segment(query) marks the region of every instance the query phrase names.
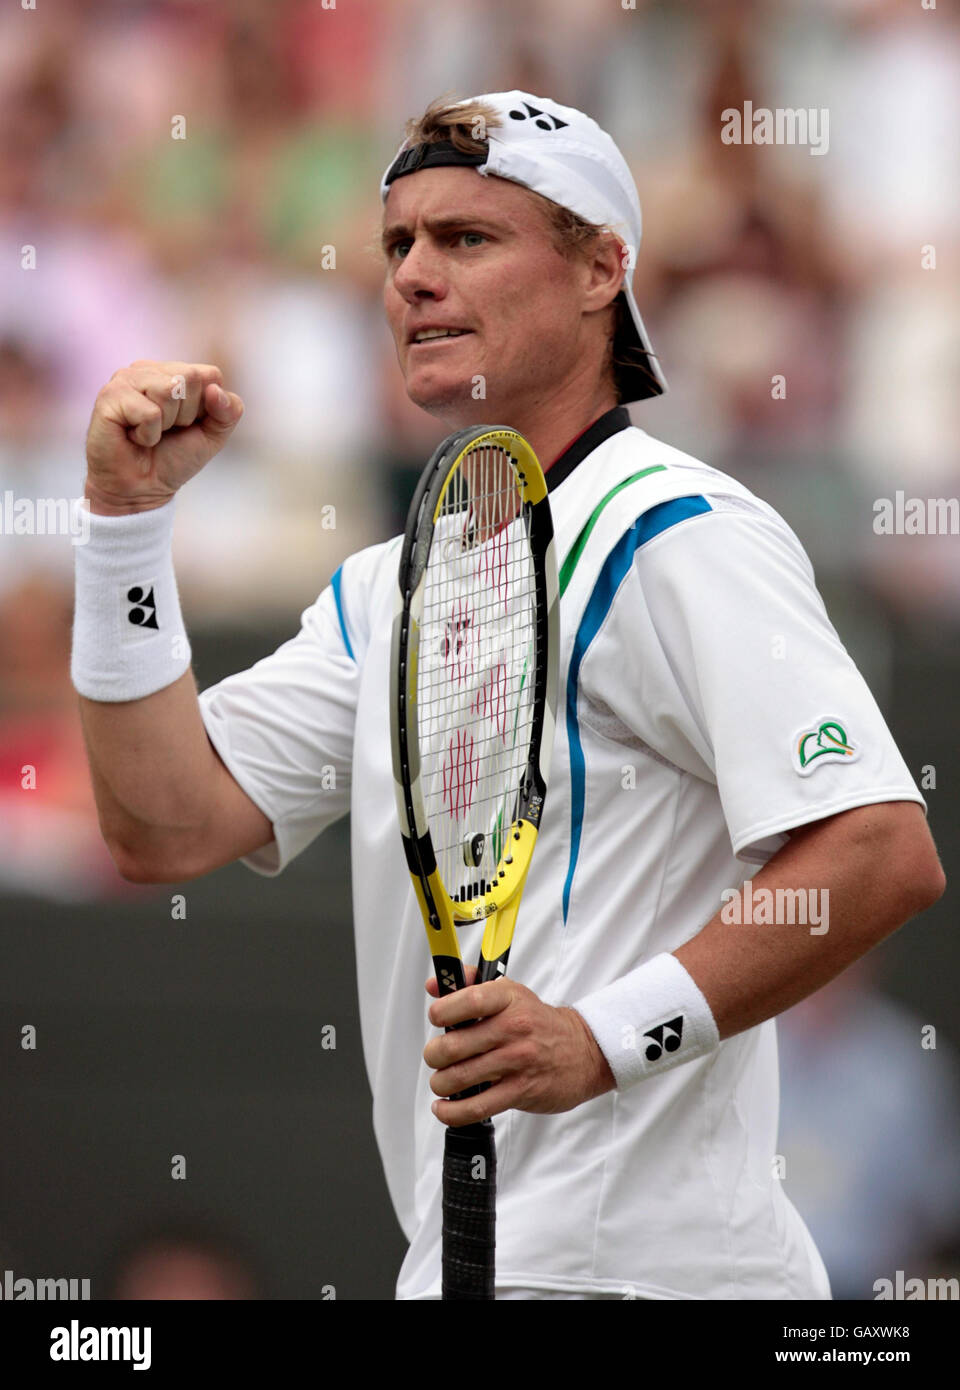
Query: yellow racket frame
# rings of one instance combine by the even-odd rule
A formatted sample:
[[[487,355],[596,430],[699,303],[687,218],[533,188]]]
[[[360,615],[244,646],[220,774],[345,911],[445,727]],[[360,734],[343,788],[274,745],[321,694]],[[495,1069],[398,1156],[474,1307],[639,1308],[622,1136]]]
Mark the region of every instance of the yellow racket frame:
[[[462,961],[456,924],[485,919],[478,979],[505,972],[505,959],[512,942],[520,903],[537,839],[552,749],[556,703],[556,664],[558,629],[558,581],[546,481],[534,451],[524,436],[509,428],[477,427],[459,432],[439,446],[421,481],[422,494],[413,500],[404,556],[420,568],[411,589],[401,580],[395,627],[394,665],[396,680],[406,684],[407,737],[416,739],[416,681],[423,594],[429,548],[423,537],[439,523],[449,486],[467,454],[486,446],[505,450],[513,458],[522,507],[531,507],[531,534],[540,536],[546,609],[544,693],[536,774],[537,786],[517,820],[506,831],[494,878],[482,895],[467,901],[454,901],[445,889],[432,849],[417,767],[415,776],[402,787],[395,729],[394,756],[398,803],[411,877],[426,927],[431,954],[436,959],[446,957]],[[399,657],[398,632],[405,615],[407,619],[406,664]]]

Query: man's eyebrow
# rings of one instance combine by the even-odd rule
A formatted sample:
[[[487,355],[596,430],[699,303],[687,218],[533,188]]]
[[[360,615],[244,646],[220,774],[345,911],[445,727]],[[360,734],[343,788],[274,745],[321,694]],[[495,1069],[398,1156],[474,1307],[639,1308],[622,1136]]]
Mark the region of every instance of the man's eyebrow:
[[[453,216],[425,219],[424,226],[433,234],[443,234],[465,227],[486,227],[494,230],[503,229],[504,224],[487,216],[479,215],[460,214]],[[406,223],[394,223],[384,227],[381,238],[381,245],[385,248],[397,240],[408,238],[411,234]]]

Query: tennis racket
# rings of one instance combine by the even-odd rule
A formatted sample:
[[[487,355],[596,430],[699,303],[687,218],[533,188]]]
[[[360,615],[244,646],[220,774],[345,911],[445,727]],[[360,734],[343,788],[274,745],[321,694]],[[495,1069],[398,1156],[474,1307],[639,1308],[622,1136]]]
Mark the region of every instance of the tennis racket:
[[[528,442],[512,429],[483,426],[466,428],[448,437],[436,450],[420,480],[411,505],[401,554],[391,657],[391,727],[397,805],[406,860],[423,917],[441,996],[465,987],[465,979],[457,932],[458,922],[485,921],[476,982],[492,981],[505,973],[518,910],[542,816],[554,732],[558,638],[558,584],[551,518],[544,475]],[[489,1121],[446,1130],[443,1166],[443,1300],[494,1299],[496,1158],[493,1123]]]

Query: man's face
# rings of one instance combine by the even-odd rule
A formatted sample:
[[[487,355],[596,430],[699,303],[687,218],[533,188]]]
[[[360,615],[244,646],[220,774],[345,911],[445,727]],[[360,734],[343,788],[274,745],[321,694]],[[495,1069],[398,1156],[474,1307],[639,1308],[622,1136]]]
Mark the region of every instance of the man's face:
[[[398,179],[391,186],[384,212],[383,246],[388,263],[383,301],[410,399],[436,417],[459,427],[494,417],[521,419],[520,409],[548,401],[579,373],[597,369],[603,341],[596,331],[587,334],[583,310],[590,269],[556,251],[543,210],[522,186],[494,177],[480,177],[473,168],[445,167],[422,170]],[[460,335],[417,340],[418,334],[435,328],[464,330]]]

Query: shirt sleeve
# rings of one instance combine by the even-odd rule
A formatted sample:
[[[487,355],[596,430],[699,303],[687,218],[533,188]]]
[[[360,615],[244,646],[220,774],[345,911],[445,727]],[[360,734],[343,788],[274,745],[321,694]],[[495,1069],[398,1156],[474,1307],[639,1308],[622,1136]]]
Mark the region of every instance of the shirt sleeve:
[[[611,612],[610,634],[621,656],[617,663],[584,662],[583,677],[618,718],[660,755],[691,772],[716,782],[734,854],[746,861],[763,862],[784,843],[783,831],[859,806],[893,800],[924,802],[870,691],[827,616],[808,557],[792,531],[771,508],[710,497],[710,508],[637,545],[634,561]]]
[[[253,870],[274,877],[324,829],[349,810],[354,729],[365,640],[363,625],[364,562],[361,554],[348,560],[313,605],[302,612],[300,633],[249,669],[230,676],[199,694],[200,706],[207,734],[232,776],[273,824],[274,841],[241,860]]]

